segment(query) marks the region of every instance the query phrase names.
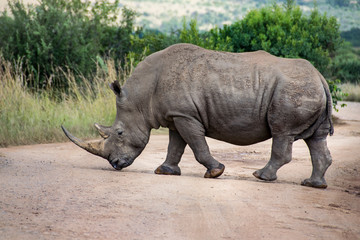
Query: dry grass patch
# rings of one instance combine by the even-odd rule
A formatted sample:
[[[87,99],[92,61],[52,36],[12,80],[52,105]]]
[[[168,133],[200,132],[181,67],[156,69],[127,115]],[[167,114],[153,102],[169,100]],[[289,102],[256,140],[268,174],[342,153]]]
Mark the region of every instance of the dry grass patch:
[[[116,72],[112,61],[107,62],[107,73],[100,72],[92,80],[84,79],[81,85],[77,84],[74,77],[71,73],[64,73],[70,87],[68,93],[61,93],[56,97],[51,96],[48,91],[42,91],[39,93],[32,93],[24,84],[26,80],[23,73],[15,68],[8,62],[0,60],[0,146],[18,145],[64,141],[66,138],[61,129],[60,125],[65,125],[68,129],[79,137],[88,138],[93,138],[98,136],[93,127],[94,122],[111,125],[115,118],[116,113],[115,100],[115,96],[108,87],[108,83],[115,80]]]

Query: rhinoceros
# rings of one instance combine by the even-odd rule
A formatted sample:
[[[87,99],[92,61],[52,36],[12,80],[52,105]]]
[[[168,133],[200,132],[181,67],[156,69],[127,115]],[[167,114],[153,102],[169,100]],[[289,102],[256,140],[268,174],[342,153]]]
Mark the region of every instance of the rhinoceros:
[[[185,146],[189,145],[197,161],[206,168],[204,178],[217,178],[224,172],[225,166],[212,157],[205,136],[237,145],[249,145],[272,138],[271,157],[265,167],[254,172],[253,176],[266,181],[277,180],[277,170],[292,159],[292,146],[294,141],[301,139],[305,141],[310,151],[313,168],[311,177],[303,181],[302,185],[320,188],[328,187],[323,175],[332,162],[326,139],[328,134],[332,135],[334,131],[331,118],[332,100],[326,80],[308,61],[301,59],[287,59],[274,56],[264,51],[241,53],[233,53],[207,50],[191,44],[177,44],[150,55],[140,62],[124,85],[122,86],[116,81],[109,85],[116,96],[116,118],[112,126],[95,125],[103,139],[93,142],[86,142],[73,136],[62,126],[64,132],[72,142],[89,152],[104,158],[117,170],[128,167],[143,150],[149,141],[150,130],[164,127],[169,129],[169,142],[166,160],[155,170],[155,174],[180,175],[181,171],[178,165],[181,159]]]

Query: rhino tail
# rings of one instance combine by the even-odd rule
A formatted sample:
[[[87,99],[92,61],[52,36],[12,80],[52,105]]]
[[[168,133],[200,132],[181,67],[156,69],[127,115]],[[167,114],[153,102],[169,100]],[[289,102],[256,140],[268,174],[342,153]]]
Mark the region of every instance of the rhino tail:
[[[325,78],[319,73],[320,78],[324,87],[325,93],[326,93],[327,103],[327,110],[326,108],[327,114],[327,120],[328,120],[330,125],[329,132],[329,133],[331,137],[334,133],[334,130],[332,118],[332,107],[333,107],[332,103],[332,98],[328,84]]]
[[[329,132],[330,136],[333,135],[334,131],[333,123],[332,118],[332,99],[329,87],[324,77],[319,73],[319,76],[323,85],[326,96],[326,109],[315,122],[315,123],[303,132],[295,137],[295,140],[302,139],[306,139],[312,136],[314,133],[320,126],[324,121],[328,121],[330,126],[329,128]]]

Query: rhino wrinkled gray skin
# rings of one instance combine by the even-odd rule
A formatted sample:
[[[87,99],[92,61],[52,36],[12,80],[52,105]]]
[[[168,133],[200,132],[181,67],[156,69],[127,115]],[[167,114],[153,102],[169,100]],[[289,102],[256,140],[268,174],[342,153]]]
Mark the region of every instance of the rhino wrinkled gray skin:
[[[181,175],[179,163],[187,143],[192,150],[197,161],[207,168],[205,178],[215,178],[221,175],[225,169],[224,165],[215,160],[210,153],[205,136],[238,145],[249,145],[272,138],[272,148],[270,160],[265,167],[254,172],[254,176],[262,180],[271,181],[277,179],[276,171],[282,166],[292,160],[292,143],[299,139],[304,139],[310,151],[313,168],[311,177],[303,181],[301,185],[323,188],[327,187],[324,175],[332,160],[326,142],[327,135],[334,133],[331,117],[332,101],[328,86],[324,78],[308,61],[300,59],[286,59],[273,56],[263,51],[247,53],[234,53],[211,51],[189,44],[177,44],[149,56],[137,66],[122,88],[117,81],[109,85],[116,96],[117,115],[114,124],[109,127],[95,125],[103,139],[96,142],[85,142],[73,136],[63,128],[66,135],[76,144],[89,152],[107,159],[115,169],[120,170],[132,164],[148,143],[151,129],[162,127],[169,128],[169,141],[167,157],[164,163],[155,170],[155,174]]]

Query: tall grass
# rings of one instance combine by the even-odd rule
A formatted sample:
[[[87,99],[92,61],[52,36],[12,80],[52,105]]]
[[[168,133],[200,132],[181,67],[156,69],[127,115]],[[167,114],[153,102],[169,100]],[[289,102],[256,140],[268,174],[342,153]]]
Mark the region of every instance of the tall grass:
[[[347,93],[347,96],[343,97],[343,100],[346,101],[351,101],[360,102],[360,85],[358,84],[348,83],[344,83],[346,84],[341,84],[340,87],[342,90],[342,92]]]
[[[0,146],[18,145],[64,141],[66,138],[59,126],[64,125],[75,135],[84,138],[93,138],[98,136],[93,126],[94,121],[106,125],[111,125],[115,118],[116,113],[115,100],[115,96],[108,87],[108,83],[118,79],[115,69],[113,61],[107,61],[105,65],[98,68],[97,74],[91,79],[83,79],[83,83],[80,85],[76,83],[74,76],[71,72],[63,71],[65,77],[70,87],[68,93],[62,92],[55,97],[51,95],[48,91],[33,93],[25,86],[26,79],[25,75],[20,69],[0,58]],[[128,72],[119,76],[124,80]]]

